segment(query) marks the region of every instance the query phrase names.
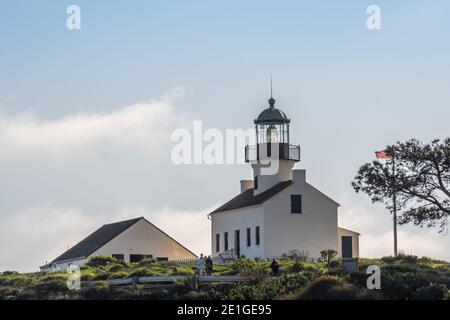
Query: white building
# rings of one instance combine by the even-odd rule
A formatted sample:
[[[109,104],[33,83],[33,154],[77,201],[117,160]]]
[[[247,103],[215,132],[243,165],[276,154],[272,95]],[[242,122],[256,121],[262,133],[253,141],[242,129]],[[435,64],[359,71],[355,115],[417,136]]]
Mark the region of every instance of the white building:
[[[133,219],[104,225],[95,231],[77,244],[49,263],[41,267],[42,270],[49,270],[57,268],[65,270],[71,264],[82,266],[88,261],[90,257],[99,256],[111,256],[127,262],[138,262],[146,258],[152,258],[158,261],[193,259],[197,258],[197,256],[178,242],[141,216],[140,218]]]
[[[338,227],[338,203],[308,183],[305,170],[293,170],[294,164],[300,160],[300,147],[289,143],[289,120],[283,111],[274,107],[275,101],[272,97],[269,101],[270,106],[262,112],[254,122],[256,127],[256,146],[246,146],[246,161],[252,165],[254,180],[241,180],[241,193],[209,214],[212,224],[212,250],[213,256],[231,252],[236,256],[275,258],[294,250],[302,252],[310,259],[319,259],[321,249],[335,249],[340,257],[359,257],[359,233]]]

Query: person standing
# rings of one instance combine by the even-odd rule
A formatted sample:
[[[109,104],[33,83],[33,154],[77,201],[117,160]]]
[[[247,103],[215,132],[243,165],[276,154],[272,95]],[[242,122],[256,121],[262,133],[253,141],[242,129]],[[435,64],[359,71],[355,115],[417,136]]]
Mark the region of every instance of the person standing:
[[[212,275],[213,269],[213,262],[211,256],[208,256],[205,262],[206,268],[206,274],[208,275]]]
[[[279,274],[279,266],[280,268],[278,261],[275,259],[273,259],[271,264],[272,274],[276,276],[277,275]]]
[[[198,275],[201,276],[205,274],[205,259],[203,255],[202,253],[196,263],[198,271]]]

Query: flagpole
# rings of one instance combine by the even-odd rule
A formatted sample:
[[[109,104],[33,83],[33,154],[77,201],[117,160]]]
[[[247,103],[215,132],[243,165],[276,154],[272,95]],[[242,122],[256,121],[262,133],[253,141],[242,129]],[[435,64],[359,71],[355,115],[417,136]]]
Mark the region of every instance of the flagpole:
[[[398,252],[397,241],[397,212],[396,197],[396,193],[395,172],[395,150],[393,147],[392,158],[392,166],[393,182],[392,180],[393,186],[392,184],[393,192],[393,224],[394,244],[394,256],[397,256]]]

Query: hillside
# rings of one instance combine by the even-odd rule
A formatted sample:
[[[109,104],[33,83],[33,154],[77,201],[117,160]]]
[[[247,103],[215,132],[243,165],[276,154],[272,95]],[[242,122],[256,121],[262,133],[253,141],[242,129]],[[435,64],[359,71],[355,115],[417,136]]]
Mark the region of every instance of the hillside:
[[[305,262],[287,258],[280,261],[281,274],[275,277],[269,276],[269,262],[244,259],[225,265],[215,264],[214,275],[242,275],[249,278],[249,282],[234,284],[223,284],[203,285],[195,291],[189,281],[166,285],[148,287],[140,284],[124,286],[109,286],[106,280],[113,279],[161,275],[195,275],[196,267],[186,264],[175,265],[163,264],[148,260],[137,263],[125,263],[106,257],[98,257],[91,260],[88,265],[81,268],[81,290],[68,290],[66,283],[69,274],[60,271],[52,273],[44,272],[21,274],[11,271],[5,271],[0,276],[0,299],[440,299],[449,299],[450,277],[450,263],[407,255],[400,255],[396,257],[386,257],[379,259],[360,259],[360,272],[351,274],[345,272],[337,259],[328,265],[324,262]],[[368,265],[378,265],[381,269],[381,290],[366,290],[366,280],[368,276],[365,272]]]

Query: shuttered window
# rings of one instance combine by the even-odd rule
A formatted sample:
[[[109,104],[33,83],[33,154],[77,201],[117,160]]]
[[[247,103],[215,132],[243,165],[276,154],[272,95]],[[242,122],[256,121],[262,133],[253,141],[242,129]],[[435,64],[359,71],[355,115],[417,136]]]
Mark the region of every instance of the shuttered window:
[[[291,213],[296,214],[298,214],[302,213],[302,196],[300,195],[291,195]]]
[[[220,252],[220,234],[216,234],[216,252]]]

